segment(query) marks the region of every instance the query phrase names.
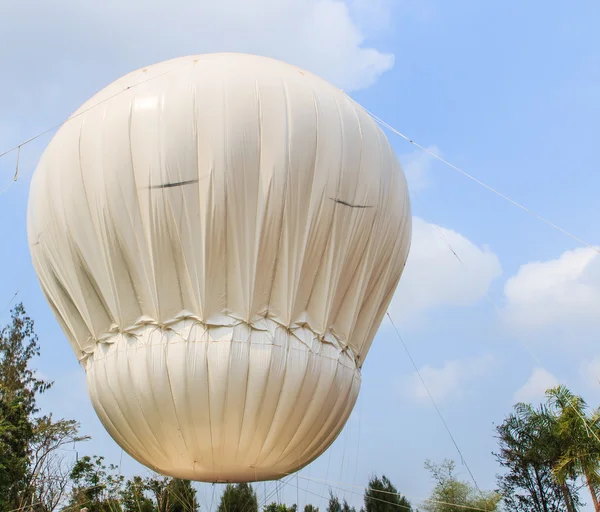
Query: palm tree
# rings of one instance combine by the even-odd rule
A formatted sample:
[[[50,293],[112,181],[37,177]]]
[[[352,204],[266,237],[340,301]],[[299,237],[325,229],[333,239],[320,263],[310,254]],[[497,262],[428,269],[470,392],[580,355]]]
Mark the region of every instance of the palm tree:
[[[562,446],[563,442],[558,434],[556,418],[544,404],[535,409],[531,404],[519,403],[515,405],[515,414],[509,418],[508,426],[513,438],[519,440],[523,451],[521,455],[522,461],[533,468],[540,486],[539,473],[544,468],[554,467],[560,459],[564,450]],[[577,475],[566,470],[561,474],[561,478],[554,478],[561,492],[568,512],[576,512],[576,507],[569,481],[575,479]]]
[[[590,417],[586,416],[587,405],[583,399],[569,391],[566,387],[561,385],[551,389],[546,392],[550,409],[556,421],[556,430],[560,445],[561,453],[559,458],[553,469],[555,477],[559,483],[571,477],[576,476],[582,477],[587,485],[591,495],[595,511],[600,512],[600,502],[598,494],[600,487],[600,410],[595,411]]]

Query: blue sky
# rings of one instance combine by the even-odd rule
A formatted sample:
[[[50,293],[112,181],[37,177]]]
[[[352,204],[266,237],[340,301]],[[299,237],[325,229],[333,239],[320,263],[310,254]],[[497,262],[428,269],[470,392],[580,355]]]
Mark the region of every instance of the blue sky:
[[[504,193],[589,242],[600,246],[597,151],[600,129],[600,4],[591,0],[574,3],[381,0],[258,0],[250,6],[240,0],[151,2],[142,1],[87,3],[59,0],[50,5],[24,1],[3,4],[0,19],[0,153],[63,120],[92,94],[131,69],[181,55],[218,51],[260,53],[292,62],[327,78],[400,131]],[[414,189],[415,232],[410,260],[390,311],[481,488],[493,488],[498,468],[491,453],[496,447],[493,430],[517,399],[537,400],[545,385],[564,382],[594,404],[600,403],[598,332],[600,321],[600,257],[413,147],[396,135],[388,134]],[[366,360],[360,400],[348,425],[329,452],[300,473],[301,478],[280,490],[284,499],[323,505],[328,488],[315,480],[345,484],[347,501],[360,505],[362,486],[373,472],[384,473],[411,498],[426,498],[432,486],[423,461],[457,457],[456,451],[420,385],[401,345],[386,319]],[[36,322],[42,348],[39,370],[57,383],[42,403],[56,415],[78,419],[93,441],[77,447],[79,453],[101,453],[117,464],[122,452],[103,430],[88,402],[83,374],[39,290],[28,254],[25,219],[29,181],[49,134],[21,149],[19,180],[0,197],[0,232],[5,248],[0,254],[0,308],[20,289],[19,296]],[[0,158],[0,190],[9,183],[15,171],[16,152]],[[121,468],[128,474],[142,470],[125,454]],[[199,485],[205,511],[209,509],[213,489]],[[465,263],[457,262],[443,240],[447,240]]]

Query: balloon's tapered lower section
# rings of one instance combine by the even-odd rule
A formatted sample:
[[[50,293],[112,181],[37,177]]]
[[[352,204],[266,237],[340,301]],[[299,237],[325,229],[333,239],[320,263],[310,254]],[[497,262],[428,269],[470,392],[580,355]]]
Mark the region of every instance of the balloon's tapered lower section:
[[[127,334],[116,334],[98,346],[85,363],[89,393],[98,416],[115,441],[136,460],[160,473],[179,478],[201,481],[235,482],[278,479],[305,466],[326,450],[339,434],[353,409],[360,387],[360,372],[349,353],[332,344],[323,342],[307,328],[289,329],[267,320],[253,326],[232,320],[228,326],[210,326],[188,318],[167,326],[144,325]]]

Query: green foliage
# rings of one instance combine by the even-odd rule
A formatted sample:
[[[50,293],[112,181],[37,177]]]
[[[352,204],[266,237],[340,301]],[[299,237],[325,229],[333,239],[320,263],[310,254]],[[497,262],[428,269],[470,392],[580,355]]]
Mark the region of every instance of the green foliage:
[[[12,312],[11,323],[0,331],[0,451],[0,503],[9,508],[19,508],[29,465],[30,444],[34,434],[32,415],[37,411],[36,394],[45,391],[50,385],[36,378],[33,371],[29,366],[30,360],[40,354],[32,321],[25,313],[23,306],[19,304]]]
[[[319,508],[317,507],[315,507],[311,504],[306,504],[304,508],[304,512],[319,512]]]
[[[170,497],[169,512],[196,512],[199,508],[199,504],[196,498],[196,491],[192,486],[190,481],[178,479],[171,479],[167,487]]]
[[[40,355],[37,336],[34,330],[34,321],[26,314],[23,304],[18,304],[11,313],[11,322],[0,331],[0,507],[7,509],[19,509],[30,503],[38,503],[41,510],[54,510],[62,500],[68,487],[69,469],[59,451],[63,445],[86,439],[78,436],[78,422],[63,420],[54,421],[51,415],[40,417],[37,402],[38,395],[49,389],[53,384],[39,378],[31,367],[32,359]]]
[[[507,471],[497,477],[499,491],[503,497],[504,506],[507,510],[541,512],[575,511],[579,505],[578,495],[573,483],[566,480],[559,484],[553,476],[553,469],[560,457],[562,440],[557,435],[555,418],[545,406],[534,408],[528,404],[519,403],[514,407],[514,411],[496,429],[498,436],[500,450],[495,456],[501,467]]]
[[[558,441],[559,453],[553,468],[553,473],[558,483],[563,484],[574,478],[580,477],[585,481],[588,487],[596,512],[600,512],[600,409],[588,416],[587,405],[582,397],[573,394],[565,386],[558,386],[547,391],[548,408],[553,419],[555,436]]]
[[[149,489],[147,481],[136,475],[131,479],[126,482],[124,489],[121,493],[122,507],[125,512],[153,512],[156,510],[154,501],[148,497]]]
[[[291,505],[293,506],[288,506],[284,504],[273,502],[265,507],[264,508],[264,512],[296,512],[297,508],[296,504]]]
[[[380,480],[377,476],[371,478],[365,493],[364,498],[365,508],[366,512],[412,512],[412,507],[409,501],[403,496],[401,496],[396,488],[384,474]]]
[[[121,489],[124,478],[117,473],[118,467],[111,464],[107,466],[104,463],[104,458],[100,456],[84,456],[76,462],[71,472],[71,479],[73,483],[70,504],[71,508],[86,508],[91,512],[112,512],[121,510]]]
[[[329,512],[342,512],[342,506],[337,496],[333,494],[333,493],[330,489],[329,493],[330,495],[327,508],[326,511]]]
[[[246,483],[239,483],[235,485],[229,483],[225,488],[218,507],[217,512],[258,512],[258,502],[256,493],[250,484]]]
[[[120,493],[124,512],[195,512],[200,508],[196,496],[196,492],[190,481],[163,477],[159,477],[143,479],[137,475],[125,483],[124,488]]]
[[[17,508],[20,483],[26,478],[28,463],[28,441],[32,436],[32,427],[22,400],[16,398],[10,401],[2,399],[0,394],[0,509]]]
[[[494,492],[480,492],[470,484],[458,479],[455,474],[455,463],[451,460],[444,460],[441,464],[437,465],[429,461],[425,462],[425,467],[429,470],[435,482],[435,486],[429,499],[423,506],[423,509],[429,512],[464,512],[465,507],[477,508],[491,512],[497,510],[501,496]]]

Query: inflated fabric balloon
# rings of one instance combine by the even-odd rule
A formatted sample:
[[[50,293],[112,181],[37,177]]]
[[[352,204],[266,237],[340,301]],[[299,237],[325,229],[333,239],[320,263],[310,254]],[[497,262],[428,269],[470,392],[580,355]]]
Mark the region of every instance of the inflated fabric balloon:
[[[89,394],[98,417],[115,441],[135,459],[163,474],[200,481],[249,481],[279,478],[310,463],[332,443],[349,417],[359,392],[362,365],[402,273],[409,250],[411,231],[410,207],[405,176],[383,132],[363,109],[337,88],[307,72],[275,60],[248,55],[218,54],[179,58],[133,72],[111,84],[88,101],[60,128],[41,158],[31,186],[27,229],[33,262],[44,293],[85,371]]]

